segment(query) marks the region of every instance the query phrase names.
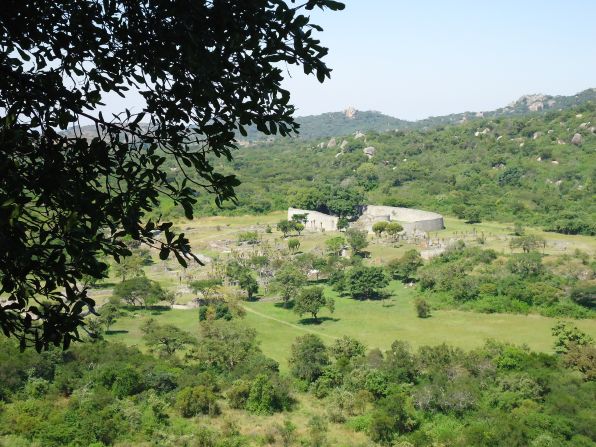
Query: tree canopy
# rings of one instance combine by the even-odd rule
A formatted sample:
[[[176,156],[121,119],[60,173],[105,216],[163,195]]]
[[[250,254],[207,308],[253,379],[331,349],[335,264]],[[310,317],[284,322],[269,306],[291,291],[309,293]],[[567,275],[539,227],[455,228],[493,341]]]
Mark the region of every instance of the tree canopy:
[[[237,131],[245,135],[247,126],[255,125],[262,133],[287,135],[297,132],[289,92],[282,87],[283,64],[300,65],[306,74],[314,73],[321,82],[331,74],[323,59],[327,52],[312,32],[323,30],[302,12],[317,9],[343,10],[343,4],[330,0],[308,0],[296,6],[283,0],[222,1],[98,1],[94,0],[51,2],[36,0],[6,0],[0,12],[0,245],[2,252],[0,259],[0,326],[5,334],[18,336],[24,349],[31,342],[39,351],[53,344],[67,347],[72,339],[79,339],[78,327],[83,324],[84,309],[95,306],[80,281],[83,276],[104,277],[108,265],[99,259],[100,253],[118,260],[130,253],[122,239],[126,236],[159,249],[162,260],[173,253],[182,265],[191,252],[186,236],[172,233],[170,223],[147,218],[163,196],[182,206],[188,218],[192,218],[197,194],[212,194],[217,204],[235,197],[236,176],[217,173],[212,163],[213,156],[231,159]],[[123,110],[108,117],[100,111],[108,95],[127,96],[127,92],[137,90],[145,103],[138,111]],[[164,166],[167,155],[175,159],[183,179],[172,177]],[[94,125],[91,134],[82,132],[81,119]]]

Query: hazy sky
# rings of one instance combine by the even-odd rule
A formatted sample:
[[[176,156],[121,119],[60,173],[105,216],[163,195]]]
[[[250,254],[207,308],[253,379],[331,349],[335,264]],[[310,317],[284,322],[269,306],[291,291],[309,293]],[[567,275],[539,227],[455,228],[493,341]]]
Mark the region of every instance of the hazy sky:
[[[415,119],[458,112],[489,110],[503,106],[524,94],[537,93],[571,95],[587,88],[596,87],[596,0],[501,0],[495,1],[473,0],[343,0],[347,8],[341,12],[316,13],[314,22],[325,27],[320,40],[331,49],[326,62],[333,68],[332,79],[321,86],[314,78],[308,78],[297,69],[285,85],[292,92],[299,116],[341,110],[351,105],[360,110],[377,110],[400,118]]]
[[[325,27],[319,38],[331,49],[326,61],[333,70],[332,79],[320,85],[314,76],[306,77],[300,69],[289,70],[292,76],[284,84],[291,92],[298,116],[342,110],[349,106],[362,110],[376,110],[403,119],[416,119],[459,112],[491,110],[503,106],[525,94],[538,93],[557,95],[571,95],[588,88],[596,87],[596,0],[344,0],[346,10],[339,12],[313,12],[314,22]],[[104,113],[122,109],[126,106],[136,111],[142,103],[138,94],[130,93],[125,101],[114,94],[106,98]]]

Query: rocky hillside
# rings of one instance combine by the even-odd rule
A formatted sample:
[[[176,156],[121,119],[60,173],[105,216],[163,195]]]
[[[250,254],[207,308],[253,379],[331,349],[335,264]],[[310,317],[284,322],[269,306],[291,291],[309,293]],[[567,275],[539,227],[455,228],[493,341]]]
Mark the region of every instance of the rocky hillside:
[[[411,121],[403,120],[374,111],[359,111],[351,107],[341,112],[333,112],[296,118],[301,126],[300,139],[313,139],[352,134],[357,132],[417,129],[431,129],[442,125],[457,124],[484,118],[509,117],[544,113],[551,111],[559,111],[584,104],[588,102],[596,102],[596,89],[592,88],[571,96],[555,96],[539,94],[526,95],[504,107],[491,111],[465,112],[435,117],[431,117],[417,121]],[[253,128],[246,139],[254,141],[266,139]]]

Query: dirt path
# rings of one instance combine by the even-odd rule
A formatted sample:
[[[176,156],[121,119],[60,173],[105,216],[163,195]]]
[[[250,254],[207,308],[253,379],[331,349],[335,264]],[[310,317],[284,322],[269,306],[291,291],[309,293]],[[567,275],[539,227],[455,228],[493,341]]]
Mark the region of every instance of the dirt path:
[[[245,306],[242,306],[245,311],[252,313],[266,319],[272,320],[278,323],[286,325],[304,332],[310,333],[334,340],[338,339],[339,337],[334,336],[310,329],[281,320],[271,316],[267,315]]]

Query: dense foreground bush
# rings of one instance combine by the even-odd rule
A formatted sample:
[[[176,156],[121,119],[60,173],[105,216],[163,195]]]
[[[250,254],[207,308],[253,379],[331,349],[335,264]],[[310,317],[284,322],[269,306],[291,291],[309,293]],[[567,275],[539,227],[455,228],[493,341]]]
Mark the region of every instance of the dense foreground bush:
[[[208,446],[212,447],[262,445],[330,445],[329,424],[343,424],[342,434],[354,430],[366,433],[372,445],[459,446],[591,446],[596,439],[596,355],[593,340],[568,323],[557,324],[554,329],[556,355],[533,353],[523,347],[491,342],[469,352],[443,345],[410,350],[406,341],[395,341],[387,351],[369,350],[356,340],[346,336],[328,345],[312,333],[295,339],[289,365],[294,382],[279,375],[276,363],[266,358],[257,347],[253,332],[232,321],[218,320],[201,324],[199,343],[184,355],[144,354],[137,349],[102,341],[75,345],[68,351],[53,350],[39,354],[29,351],[21,353],[13,340],[0,339],[0,446],[99,446],[122,445]],[[234,423],[229,417],[247,411],[251,420],[271,429],[256,435],[253,427]],[[287,415],[284,424],[270,424],[265,417],[282,410]],[[296,425],[289,420],[299,408],[301,424]],[[310,404],[296,408],[293,395]],[[358,446],[346,438],[344,446]]]

